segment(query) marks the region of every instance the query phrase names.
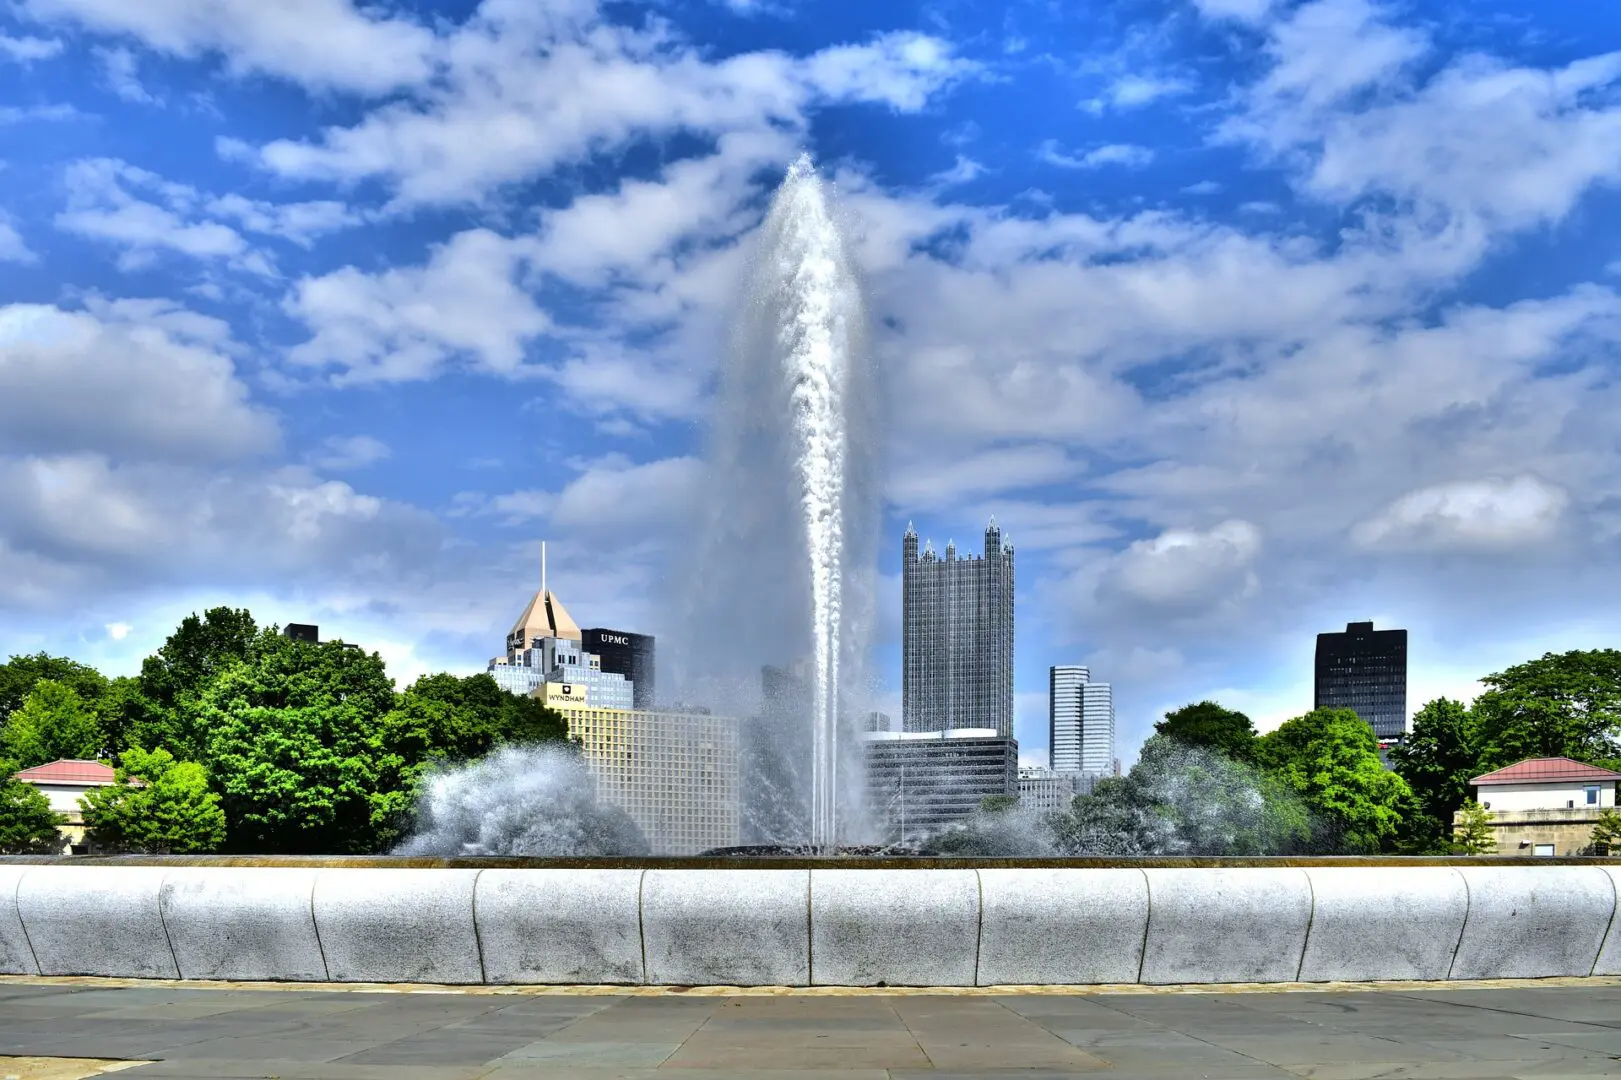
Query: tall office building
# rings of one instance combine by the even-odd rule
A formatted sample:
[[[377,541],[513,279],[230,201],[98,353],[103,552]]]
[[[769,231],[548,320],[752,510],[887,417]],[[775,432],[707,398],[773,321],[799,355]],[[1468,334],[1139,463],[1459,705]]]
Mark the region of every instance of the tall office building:
[[[1108,774],[1114,766],[1115,719],[1111,684],[1091,682],[1089,668],[1077,665],[1061,665],[1050,668],[1049,723],[1050,767],[1056,772],[1097,776]]]
[[[594,703],[588,687],[548,682],[535,691],[535,695],[567,720],[570,738],[578,740],[585,764],[596,782],[597,799],[622,808],[642,830],[656,854],[686,855],[739,844],[739,728],[737,720],[705,713],[606,708]]]
[[[990,727],[1003,737],[1011,739],[1013,727],[1014,591],[1014,550],[992,518],[984,536],[984,557],[958,556],[954,543],[948,543],[943,559],[926,543],[920,555],[917,532],[909,525],[903,540],[903,728],[907,733]]]
[[[860,736],[865,753],[867,806],[873,817],[887,821],[889,838],[905,842],[915,842],[973,815],[987,796],[1016,797],[1019,793],[1018,747],[1015,740],[988,728],[931,732],[862,732]]]
[[[582,630],[582,643],[587,651],[600,657],[602,671],[622,675],[633,683],[634,707],[639,710],[653,709],[655,702],[655,640],[653,636],[601,628]]]
[[[1077,665],[1052,666],[1049,671],[1049,766],[1055,772],[1073,774],[1082,772],[1082,724],[1083,690],[1090,678],[1089,668]]]
[[[1350,708],[1372,727],[1376,737],[1383,741],[1400,739],[1406,734],[1407,634],[1406,629],[1374,630],[1372,621],[1347,623],[1346,631],[1317,634],[1315,658],[1315,708]]]
[[[1081,733],[1081,770],[1083,774],[1098,775],[1110,775],[1117,771],[1118,763],[1115,757],[1115,715],[1111,684],[1088,682],[1083,689]]]
[[[600,707],[629,709],[635,706],[635,686],[625,675],[604,669],[600,657],[584,648],[582,632],[555,595],[544,586],[544,572],[541,586],[506,636],[507,655],[491,659],[486,669],[502,688],[519,695],[533,694],[544,682],[590,687],[593,702]]]

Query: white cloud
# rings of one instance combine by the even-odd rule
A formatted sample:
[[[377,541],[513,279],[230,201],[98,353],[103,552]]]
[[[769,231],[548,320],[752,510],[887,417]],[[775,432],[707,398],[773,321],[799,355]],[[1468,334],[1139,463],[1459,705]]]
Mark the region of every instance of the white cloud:
[[[321,450],[309,456],[309,462],[314,468],[332,471],[342,471],[364,468],[386,460],[391,456],[391,449],[380,440],[369,436],[358,435],[345,437],[332,436],[324,439]]]
[[[360,218],[335,200],[280,204],[251,200],[236,194],[216,197],[115,159],[86,159],[72,163],[66,170],[67,206],[54,220],[58,228],[125,247],[124,265],[141,266],[155,251],[168,250],[201,260],[219,260],[236,269],[268,278],[277,275],[269,254],[252,246],[231,222],[252,233],[278,237],[307,248],[316,236],[355,224]]]
[[[1142,168],[1151,163],[1154,157],[1153,151],[1145,147],[1125,144],[1112,144],[1098,147],[1077,156],[1062,151],[1054,140],[1048,140],[1038,149],[1038,155],[1043,162],[1067,169],[1095,169],[1113,165],[1129,168]]]
[[[37,256],[27,245],[5,213],[0,210],[0,262],[9,262],[27,264],[37,262]]]
[[[1101,113],[1105,108],[1128,109],[1145,106],[1163,98],[1184,95],[1195,87],[1191,81],[1180,77],[1135,73],[1128,73],[1114,79],[1101,96],[1082,103],[1092,113]]]
[[[722,136],[729,132],[770,130],[774,124],[802,131],[806,109],[819,101],[868,101],[914,112],[932,94],[974,70],[935,38],[911,33],[890,33],[867,43],[835,47],[799,60],[777,52],[747,53],[711,63],[660,29],[638,29],[608,24],[584,1],[541,11],[514,4],[488,4],[445,40],[445,78],[413,99],[392,102],[372,111],[353,126],[327,128],[318,141],[277,140],[258,150],[261,165],[289,178],[338,180],[381,179],[396,191],[395,206],[478,201],[505,185],[541,174],[557,166],[626,145],[631,139],[680,131]]]
[[[469,357],[488,370],[511,374],[522,366],[527,342],[551,329],[550,320],[513,278],[532,247],[506,240],[486,229],[464,231],[434,250],[425,267],[391,269],[374,276],[350,266],[320,277],[301,279],[285,302],[286,311],[312,328],[313,336],[288,354],[294,364],[339,368],[340,383],[429,378],[453,358]]]
[[[1136,541],[1114,559],[1098,586],[1101,598],[1143,605],[1172,617],[1202,615],[1217,607],[1249,598],[1260,588],[1254,565],[1261,546],[1260,530],[1249,522],[1231,519],[1208,530],[1171,529],[1152,539]]]
[[[1496,478],[1440,484],[1403,494],[1376,517],[1357,526],[1353,534],[1357,542],[1369,547],[1416,548],[1425,550],[1512,549],[1548,540],[1554,535],[1570,499],[1564,490],[1529,474],[1508,479]]]
[[[125,47],[95,48],[94,54],[102,66],[107,85],[119,98],[139,104],[162,104],[161,99],[146,89],[139,77],[139,62],[134,52]]]
[[[1085,467],[1070,459],[1062,449],[1049,443],[995,448],[947,458],[930,455],[909,460],[897,472],[887,487],[888,498],[898,507],[911,511],[957,505],[966,499],[1042,486],[1073,478]]]
[[[219,53],[230,70],[240,74],[259,73],[284,78],[315,89],[335,89],[378,94],[424,81],[431,73],[435,39],[430,31],[402,16],[387,16],[371,8],[358,8],[348,0],[281,0],[275,4],[254,0],[50,0],[23,0],[22,9],[39,20],[74,23],[96,32],[134,38],[153,50],[184,58]]]
[[[166,302],[95,303],[88,311],[71,312],[45,305],[0,306],[0,450],[46,453],[97,452],[193,462],[238,458],[274,449],[279,439],[278,425],[270,415],[253,406],[228,354],[231,345],[225,325],[187,313]]]
[[[590,466],[560,492],[550,515],[552,525],[577,533],[600,535],[669,524],[679,519],[693,503],[702,475],[702,465],[692,457],[667,458],[637,465],[620,456],[612,456]]]
[[[1193,0],[1193,5],[1204,17],[1214,20],[1232,20],[1247,23],[1260,22],[1269,14],[1276,0]]]
[[[61,41],[54,39],[44,39],[32,37],[15,37],[0,35],[0,56],[15,63],[28,64],[36,61],[54,58],[62,52],[63,46]]]
[[[41,121],[48,122],[74,119],[83,115],[70,105],[64,104],[51,104],[32,106],[0,106],[0,125],[7,125]]]
[[[108,637],[115,641],[122,641],[127,637],[133,628],[129,623],[110,623],[105,625],[104,629]]]

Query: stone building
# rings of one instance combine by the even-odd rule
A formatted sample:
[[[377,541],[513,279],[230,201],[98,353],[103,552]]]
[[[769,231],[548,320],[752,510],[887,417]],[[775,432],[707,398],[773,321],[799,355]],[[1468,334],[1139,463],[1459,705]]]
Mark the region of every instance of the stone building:
[[[1528,759],[1472,779],[1477,801],[1489,812],[1499,855],[1567,856],[1580,853],[1591,844],[1591,834],[1601,811],[1615,809],[1621,774],[1563,757]]]

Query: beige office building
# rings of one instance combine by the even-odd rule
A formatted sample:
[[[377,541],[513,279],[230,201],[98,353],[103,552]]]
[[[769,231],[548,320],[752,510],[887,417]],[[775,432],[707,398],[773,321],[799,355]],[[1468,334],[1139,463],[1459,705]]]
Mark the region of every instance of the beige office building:
[[[586,686],[552,682],[539,686],[533,694],[566,718],[570,736],[581,744],[585,761],[596,779],[598,799],[624,809],[643,831],[656,854],[694,854],[711,848],[735,846],[740,843],[738,722],[732,718],[680,712],[652,711],[592,707]]]

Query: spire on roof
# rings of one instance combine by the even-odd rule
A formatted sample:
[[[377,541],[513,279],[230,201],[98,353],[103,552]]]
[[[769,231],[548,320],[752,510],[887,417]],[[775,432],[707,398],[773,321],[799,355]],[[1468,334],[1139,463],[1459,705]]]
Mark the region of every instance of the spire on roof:
[[[904,537],[907,538],[916,538],[918,534],[917,534],[913,523],[909,521]]]
[[[987,528],[987,532],[999,532],[999,531],[994,514],[992,514],[989,519],[989,523]]]

